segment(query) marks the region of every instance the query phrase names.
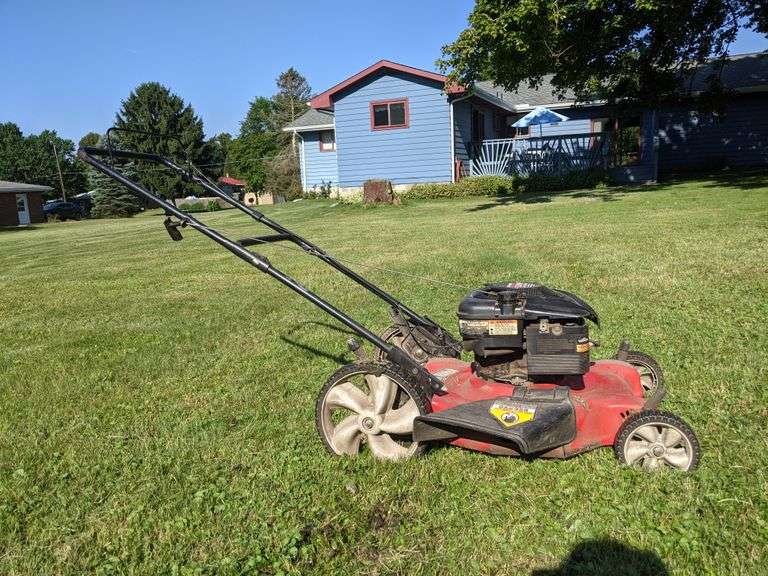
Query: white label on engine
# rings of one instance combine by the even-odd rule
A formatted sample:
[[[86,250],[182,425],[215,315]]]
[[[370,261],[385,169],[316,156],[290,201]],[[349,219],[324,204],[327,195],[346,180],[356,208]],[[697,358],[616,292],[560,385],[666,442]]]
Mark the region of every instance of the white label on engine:
[[[518,320],[489,320],[488,335],[495,335],[504,336],[509,335],[518,335]]]

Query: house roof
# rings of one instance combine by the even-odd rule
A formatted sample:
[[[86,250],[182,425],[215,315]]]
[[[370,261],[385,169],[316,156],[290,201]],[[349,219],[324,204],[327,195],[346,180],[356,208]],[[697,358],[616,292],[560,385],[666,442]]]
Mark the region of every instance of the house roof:
[[[567,91],[564,98],[559,98],[555,93],[555,89],[551,82],[553,75],[546,75],[542,80],[541,86],[532,89],[527,83],[522,83],[516,91],[507,91],[503,88],[489,81],[481,81],[476,83],[475,90],[481,90],[492,95],[518,110],[532,109],[537,106],[558,104],[569,105],[575,103],[575,96],[572,91]]]
[[[444,84],[448,80],[446,76],[436,73],[405,65],[386,60],[381,60],[376,63],[361,71],[312,98],[310,102],[310,106],[315,109],[320,108],[332,108],[334,96],[341,91],[354,84],[359,82],[383,69],[388,70],[407,73],[419,77],[439,82]],[[460,92],[464,90],[457,87],[456,91]]]
[[[730,56],[724,65],[720,78],[724,88],[737,91],[746,91],[757,88],[768,88],[768,53],[747,53]],[[684,84],[684,89],[694,93],[706,90],[708,86],[708,79],[713,75],[719,74],[719,61],[713,61],[697,68]]]
[[[0,193],[18,193],[45,192],[53,190],[53,188],[48,186],[13,182],[0,180]]]
[[[285,126],[282,131],[305,131],[323,129],[334,129],[334,113],[329,111],[310,108],[308,111]]]
[[[223,176],[218,178],[218,182],[226,185],[237,186],[245,186],[246,182],[238,179],[227,176]]]
[[[569,90],[560,99],[555,93],[555,89],[551,82],[552,75],[545,75],[539,88],[532,88],[523,82],[516,91],[507,91],[489,81],[476,82],[475,90],[487,92],[501,99],[519,111],[531,109],[537,106],[567,107],[576,103],[575,94]],[[726,89],[738,91],[748,91],[758,89],[768,89],[768,56],[764,53],[750,53],[730,56],[723,67],[721,81]],[[706,89],[708,79],[714,74],[718,73],[719,63],[714,61],[698,67],[681,86],[685,93],[697,93]]]

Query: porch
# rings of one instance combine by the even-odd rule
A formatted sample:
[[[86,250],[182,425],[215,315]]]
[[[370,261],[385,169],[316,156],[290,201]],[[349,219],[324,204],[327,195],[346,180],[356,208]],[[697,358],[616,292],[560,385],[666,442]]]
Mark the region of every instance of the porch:
[[[565,174],[579,170],[589,170],[595,168],[607,169],[612,161],[611,135],[608,131],[582,134],[571,134],[563,136],[544,136],[524,138],[504,138],[489,140],[471,144],[469,148],[469,164],[466,176],[529,176],[533,174],[539,174],[548,176]]]

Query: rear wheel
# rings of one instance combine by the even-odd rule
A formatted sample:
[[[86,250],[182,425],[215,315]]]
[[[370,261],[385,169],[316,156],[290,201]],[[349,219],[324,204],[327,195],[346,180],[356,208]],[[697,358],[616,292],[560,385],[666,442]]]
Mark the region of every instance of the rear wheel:
[[[410,383],[390,365],[366,362],[346,365],[332,375],[321,390],[316,406],[316,428],[327,450],[332,454],[355,456],[367,447],[376,459],[395,460],[413,457],[421,454],[426,449],[425,444],[413,441],[413,422],[416,417],[430,412],[430,403],[424,391]]]
[[[644,391],[644,397],[648,398],[654,395],[660,385],[663,385],[664,378],[662,369],[653,357],[640,351],[629,351],[626,362],[632,365],[638,372]]]
[[[669,468],[684,471],[692,471],[698,466],[701,455],[701,449],[696,435],[687,423],[676,415],[666,412],[650,410],[640,412],[627,419],[620,428],[614,444],[614,451],[619,461],[623,464],[640,468],[646,471],[654,471],[664,468]]]

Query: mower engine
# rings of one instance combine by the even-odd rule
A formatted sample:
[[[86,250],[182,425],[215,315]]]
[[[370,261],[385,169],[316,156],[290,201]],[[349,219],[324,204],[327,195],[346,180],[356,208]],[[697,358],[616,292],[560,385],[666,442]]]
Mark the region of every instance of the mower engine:
[[[555,377],[586,374],[590,367],[590,348],[595,344],[589,339],[587,321],[599,322],[596,312],[585,302],[573,294],[530,283],[510,283],[506,284],[490,284],[472,292],[460,303],[458,314],[460,331],[464,349],[475,354],[474,373],[483,378],[514,383],[520,383],[544,376]]]

